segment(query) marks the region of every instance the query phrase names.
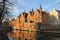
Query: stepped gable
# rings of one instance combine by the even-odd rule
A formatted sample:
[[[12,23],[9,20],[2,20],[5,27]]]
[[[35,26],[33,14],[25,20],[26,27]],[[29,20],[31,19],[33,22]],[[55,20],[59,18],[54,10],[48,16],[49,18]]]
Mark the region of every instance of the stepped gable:
[[[24,11],[23,13],[22,11],[22,15],[26,18],[27,18],[28,13],[27,13]]]
[[[21,13],[18,15],[21,16]]]
[[[21,16],[21,12],[18,17],[20,18]]]
[[[24,17],[27,18],[28,12],[27,14],[24,10]]]
[[[32,11],[29,11],[30,15],[33,16],[34,15],[34,11],[32,7]]]
[[[30,10],[29,12],[32,17],[33,13],[32,10],[31,12]]]
[[[40,14],[40,10],[38,9],[37,10]]]
[[[25,17],[26,13],[25,11],[21,13],[23,14],[22,15]]]
[[[22,12],[22,15],[25,16],[25,12]]]

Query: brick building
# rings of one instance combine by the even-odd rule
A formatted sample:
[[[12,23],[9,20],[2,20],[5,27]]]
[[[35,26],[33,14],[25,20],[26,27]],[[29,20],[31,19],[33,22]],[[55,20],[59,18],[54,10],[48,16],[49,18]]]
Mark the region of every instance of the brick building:
[[[14,21],[11,21],[11,24],[13,24],[13,26],[15,29],[19,29],[19,31],[14,30],[14,33],[12,34],[15,39],[18,40],[37,40],[35,39],[36,37],[36,32],[34,31],[37,31],[37,27],[34,25],[39,22],[39,23],[44,24],[49,24],[50,23],[49,14],[48,12],[42,11],[42,6],[40,4],[40,9],[33,10],[33,8],[31,12],[30,10],[27,14],[25,11],[20,14]]]

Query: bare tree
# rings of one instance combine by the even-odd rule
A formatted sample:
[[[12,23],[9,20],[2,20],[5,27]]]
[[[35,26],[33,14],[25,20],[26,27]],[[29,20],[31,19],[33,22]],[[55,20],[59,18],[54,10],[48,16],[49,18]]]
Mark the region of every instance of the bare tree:
[[[2,23],[2,21],[4,18],[5,17],[8,15],[9,15],[10,11],[8,10],[11,8],[9,8],[13,3],[10,2],[10,0],[2,0],[0,3],[0,26]]]
[[[2,26],[2,20],[7,16],[5,15],[9,15],[10,11],[9,10],[10,8],[8,7],[12,5],[12,3],[10,1],[12,0],[1,0],[0,3],[0,40],[9,40],[8,36],[7,35],[8,31],[9,33],[11,29],[12,31],[12,27],[8,27],[8,25],[6,26]],[[4,24],[3,23],[3,25],[4,25]]]

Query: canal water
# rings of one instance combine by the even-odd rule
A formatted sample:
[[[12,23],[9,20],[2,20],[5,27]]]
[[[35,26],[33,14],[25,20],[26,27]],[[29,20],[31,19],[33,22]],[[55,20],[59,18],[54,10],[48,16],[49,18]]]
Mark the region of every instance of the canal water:
[[[60,38],[52,36],[46,35],[42,35],[42,33],[41,32],[31,31],[15,31],[17,32],[13,32],[11,35],[14,40],[60,40]]]

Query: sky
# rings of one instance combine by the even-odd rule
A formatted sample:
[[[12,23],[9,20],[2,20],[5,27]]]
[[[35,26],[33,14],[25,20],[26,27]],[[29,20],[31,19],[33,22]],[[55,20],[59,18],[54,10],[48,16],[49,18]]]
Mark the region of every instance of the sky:
[[[58,10],[60,10],[60,0],[16,0],[15,2],[15,6],[13,6],[13,8],[12,12],[14,15],[14,17],[17,17],[21,12],[26,11],[27,12],[32,10],[32,8],[35,10],[40,8],[40,5],[42,5],[42,10],[45,11],[49,12],[54,8]]]

